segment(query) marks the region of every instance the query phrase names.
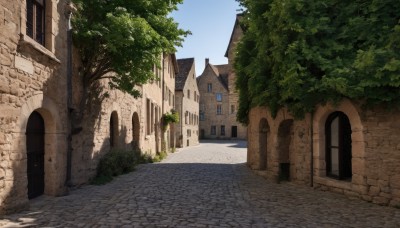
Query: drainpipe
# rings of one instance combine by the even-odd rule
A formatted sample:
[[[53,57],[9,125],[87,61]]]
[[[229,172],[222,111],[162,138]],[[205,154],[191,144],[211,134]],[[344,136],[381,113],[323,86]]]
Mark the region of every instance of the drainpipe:
[[[314,152],[313,147],[313,138],[314,140],[313,133],[313,116],[314,112],[312,110],[311,115],[310,128],[311,140],[310,157],[311,155],[310,170],[310,187],[313,187],[313,178],[314,180],[313,175],[314,163],[313,156]]]
[[[67,149],[67,162],[66,179],[65,186],[71,186],[71,176],[72,170],[71,172],[72,160],[72,126],[73,128],[72,121],[72,115],[74,110],[72,106],[72,29],[71,22],[73,7],[70,1],[67,6],[68,8],[67,15],[68,19],[67,38],[67,98],[68,120],[68,126]]]

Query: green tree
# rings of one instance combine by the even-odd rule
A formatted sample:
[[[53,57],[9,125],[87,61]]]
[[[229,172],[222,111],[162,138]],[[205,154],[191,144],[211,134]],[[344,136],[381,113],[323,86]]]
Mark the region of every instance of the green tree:
[[[242,122],[247,123],[247,113],[251,107],[259,105],[267,106],[274,116],[280,108],[285,107],[296,117],[301,118],[305,113],[313,111],[317,103],[337,102],[344,98],[348,98],[359,101],[366,105],[384,104],[393,107],[400,107],[400,1],[394,0],[366,0],[348,1],[332,0],[316,1],[294,0],[239,0],[245,9],[243,23],[246,28],[244,36],[238,47],[235,67],[238,77],[237,87],[240,93],[240,101],[238,119]]]
[[[169,15],[173,10],[177,10],[177,4],[183,3],[183,0],[138,0],[134,1],[128,0],[73,0],[77,8],[77,12],[73,18],[73,26],[74,30],[73,37],[74,45],[77,49],[82,62],[81,74],[85,92],[89,91],[92,84],[101,79],[109,78],[112,87],[131,94],[136,97],[141,94],[134,87],[156,78],[153,72],[154,66],[160,67],[160,57],[164,53],[175,53],[175,46],[181,46],[183,38],[190,33],[179,28],[177,23]]]

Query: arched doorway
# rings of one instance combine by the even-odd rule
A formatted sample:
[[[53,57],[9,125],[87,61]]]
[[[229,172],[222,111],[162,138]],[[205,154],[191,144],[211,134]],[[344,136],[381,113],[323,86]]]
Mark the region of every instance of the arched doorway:
[[[352,142],[351,135],[352,131],[349,119],[343,112],[333,112],[327,119],[325,128],[326,130],[326,170],[327,176],[343,180],[347,179],[351,179],[352,175]]]
[[[270,130],[270,128],[266,119],[264,118],[263,117],[260,121],[259,128],[259,170],[266,170],[267,166],[267,144],[268,134]]]
[[[116,111],[113,111],[110,118],[110,136],[109,134],[110,140],[110,148],[112,149],[117,147],[118,133],[118,115]]]
[[[278,134],[278,146],[277,150],[279,154],[279,180],[282,181],[289,181],[290,179],[290,148],[292,140],[293,130],[293,120],[285,120],[279,125]]]
[[[37,112],[35,111],[29,116],[28,120],[26,132],[27,163],[28,190],[28,198],[31,199],[39,196],[44,193],[44,181],[45,177],[44,168],[45,139],[45,126],[43,117]]]
[[[140,133],[140,126],[139,117],[137,113],[138,112],[135,112],[132,117],[132,148],[135,150],[139,149]]]

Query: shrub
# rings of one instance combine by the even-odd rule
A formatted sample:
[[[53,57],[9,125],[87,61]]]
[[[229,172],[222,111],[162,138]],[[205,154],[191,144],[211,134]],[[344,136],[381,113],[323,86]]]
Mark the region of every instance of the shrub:
[[[97,167],[97,173],[96,177],[90,182],[97,185],[104,184],[110,182],[114,177],[119,175],[128,173],[133,171],[140,160],[138,155],[139,153],[135,151],[113,150],[108,153],[102,158],[101,158],[99,163]]]

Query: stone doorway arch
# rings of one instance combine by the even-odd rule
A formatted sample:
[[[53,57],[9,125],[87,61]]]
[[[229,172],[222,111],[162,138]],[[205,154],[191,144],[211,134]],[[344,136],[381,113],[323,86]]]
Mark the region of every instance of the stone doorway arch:
[[[110,149],[113,149],[118,147],[118,135],[119,137],[118,126],[119,121],[118,118],[118,113],[115,111],[113,111],[110,118],[110,130],[109,134],[110,140]]]
[[[290,176],[291,171],[290,162],[291,164],[290,157],[290,146],[292,145],[293,125],[293,121],[292,119],[288,119],[281,122],[278,129],[278,141],[277,148],[279,160],[279,181],[289,181],[291,177]]]
[[[28,199],[32,199],[38,197],[44,193],[45,180],[45,168],[44,164],[45,144],[45,125],[43,117],[35,110],[29,117],[27,122],[26,135],[27,161],[27,166],[28,188]]]
[[[140,148],[140,124],[139,117],[137,112],[134,112],[132,116],[132,147],[135,151],[136,150]]]
[[[268,122],[266,118],[262,118],[260,121],[259,126],[259,170],[265,170],[267,169],[267,165],[268,137],[270,130],[270,128]]]

